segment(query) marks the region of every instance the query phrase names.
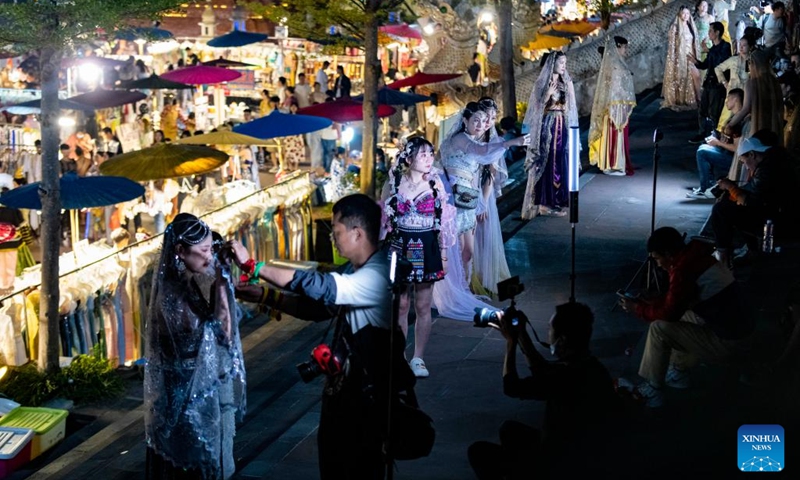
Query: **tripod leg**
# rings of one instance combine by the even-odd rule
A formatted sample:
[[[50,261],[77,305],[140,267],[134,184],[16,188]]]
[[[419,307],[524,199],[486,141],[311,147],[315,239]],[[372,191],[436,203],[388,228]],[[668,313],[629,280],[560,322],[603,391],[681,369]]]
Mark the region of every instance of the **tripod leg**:
[[[629,291],[633,284],[639,279],[643,272],[645,268],[647,268],[646,273],[647,274],[648,286],[649,288],[649,277],[650,273],[649,262],[651,260],[648,256],[648,259],[641,263],[639,267],[634,275],[625,287],[624,290]],[[615,302],[610,311],[613,312],[619,304]]]

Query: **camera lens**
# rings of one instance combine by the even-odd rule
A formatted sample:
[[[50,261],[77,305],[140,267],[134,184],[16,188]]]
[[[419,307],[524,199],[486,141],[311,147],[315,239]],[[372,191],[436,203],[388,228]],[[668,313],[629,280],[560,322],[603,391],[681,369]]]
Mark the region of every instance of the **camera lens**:
[[[310,361],[309,362],[299,363],[296,367],[300,376],[304,383],[309,383],[317,377],[322,373],[319,366],[316,362]]]
[[[476,327],[483,328],[488,327],[490,323],[497,323],[498,321],[497,315],[496,311],[489,308],[483,307],[485,308],[475,308],[475,314],[473,318],[473,321]]]

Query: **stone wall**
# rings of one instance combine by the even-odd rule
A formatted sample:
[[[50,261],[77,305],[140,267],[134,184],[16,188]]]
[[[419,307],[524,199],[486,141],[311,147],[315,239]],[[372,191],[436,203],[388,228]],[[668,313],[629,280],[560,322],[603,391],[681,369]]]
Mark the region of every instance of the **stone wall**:
[[[627,63],[634,74],[634,83],[637,94],[662,83],[666,56],[668,28],[676,17],[678,11],[683,3],[673,1],[667,4],[660,4],[653,12],[631,21],[612,28],[606,34],[623,36],[629,40]],[[601,34],[581,44],[566,51],[568,60],[567,67],[572,76],[580,115],[588,115],[591,111],[592,102],[596,86],[596,76],[598,72],[601,58],[596,49],[605,43],[605,35]],[[526,65],[516,73],[516,91],[518,101],[528,101],[533,85],[540,72],[539,63],[535,65]],[[756,0],[737,1],[737,11],[743,11],[757,4]],[[738,16],[730,13],[731,23],[735,23]]]

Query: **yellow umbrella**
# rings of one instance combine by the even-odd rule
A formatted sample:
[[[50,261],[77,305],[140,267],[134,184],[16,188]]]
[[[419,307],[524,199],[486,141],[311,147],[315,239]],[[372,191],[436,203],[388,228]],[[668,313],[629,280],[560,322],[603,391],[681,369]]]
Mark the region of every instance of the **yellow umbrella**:
[[[543,35],[539,34],[535,41],[529,43],[527,48],[531,50],[550,49],[559,48],[569,44],[571,40],[564,38],[547,35]]]
[[[116,156],[100,165],[100,171],[105,175],[123,176],[136,181],[145,181],[180,177],[207,173],[220,167],[228,160],[229,156],[223,152],[208,147],[191,145],[159,144],[149,148]]]
[[[585,36],[599,28],[599,24],[597,24],[583,20],[577,21],[569,21],[550,25],[539,31],[542,33],[566,33],[581,36]]]
[[[177,144],[192,145],[263,145],[267,143],[265,140],[241,134],[228,130],[222,130],[218,131],[179,139],[173,143]]]

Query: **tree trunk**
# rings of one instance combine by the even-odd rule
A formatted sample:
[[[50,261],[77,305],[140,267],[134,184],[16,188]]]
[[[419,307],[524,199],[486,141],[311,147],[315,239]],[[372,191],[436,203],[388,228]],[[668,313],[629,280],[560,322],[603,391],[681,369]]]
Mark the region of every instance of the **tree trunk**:
[[[512,0],[498,0],[497,5],[499,21],[499,31],[498,46],[500,50],[501,73],[500,78],[502,94],[502,108],[504,117],[511,117],[517,119],[515,84],[514,63],[514,52],[512,18],[513,7]]]
[[[381,2],[377,0],[371,0],[364,32],[364,49],[365,57],[364,80],[362,156],[360,178],[361,192],[375,199],[375,157],[378,123],[377,109],[378,105],[378,84],[381,73],[381,66],[378,56],[378,20],[376,12]]]
[[[58,261],[60,252],[61,232],[61,212],[58,151],[59,143],[58,119],[59,113],[58,100],[59,80],[58,76],[62,54],[61,50],[51,47],[42,48],[40,58],[42,99],[41,104],[42,159],[42,178],[39,193],[42,205],[41,232],[40,242],[42,253],[41,288],[39,318],[39,346],[38,365],[40,369],[56,372],[59,368],[59,268]]]

